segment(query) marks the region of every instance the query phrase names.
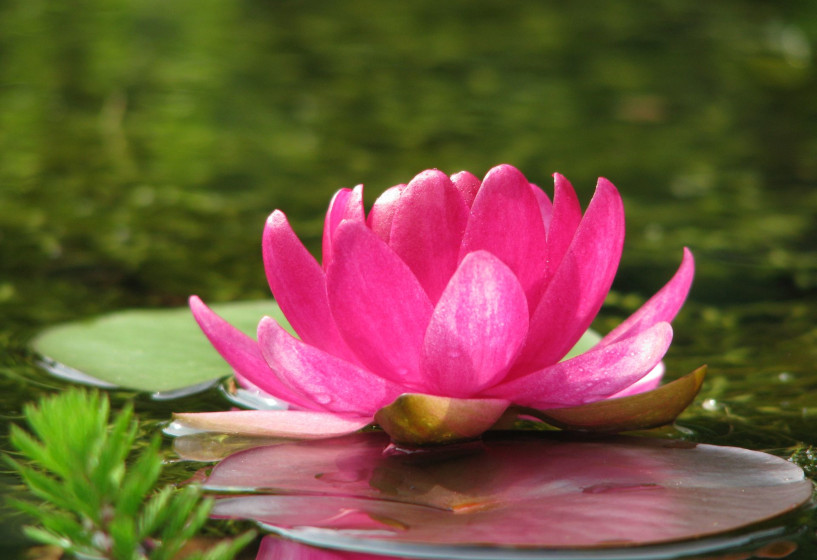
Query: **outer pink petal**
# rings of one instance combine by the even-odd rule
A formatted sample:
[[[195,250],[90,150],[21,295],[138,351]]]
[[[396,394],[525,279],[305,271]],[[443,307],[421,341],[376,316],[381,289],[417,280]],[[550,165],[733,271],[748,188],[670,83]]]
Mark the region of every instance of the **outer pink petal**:
[[[357,414],[366,416],[373,415],[380,408],[390,403],[404,391],[399,386],[370,372],[307,344],[293,337],[271,318],[265,317],[259,325],[258,334],[260,348],[270,368],[286,383],[331,411]]]
[[[272,292],[283,312],[294,329],[305,342],[346,359],[354,360],[353,355],[339,333],[330,312],[324,271],[299,240],[291,228],[285,215],[277,209],[267,219],[262,242],[264,264],[268,281]]]
[[[653,390],[659,387],[665,371],[665,367],[662,361],[658,363],[648,374],[633,384],[619,392],[612,395],[608,398],[613,399],[637,394]]]
[[[502,384],[485,392],[485,395],[512,400],[516,404],[542,409],[591,403],[608,397],[632,385],[651,371],[660,361],[669,347],[672,337],[672,329],[669,323],[659,323],[639,334],[604,347],[597,347],[576,357]]]
[[[539,204],[526,178],[514,167],[504,164],[490,170],[483,181],[472,207],[463,242],[460,259],[464,258],[467,253],[479,250],[486,250],[498,257],[515,273],[527,295],[529,304],[536,302],[543,277],[546,254],[546,236]]]
[[[373,422],[373,418],[360,416],[338,414],[327,412],[284,410],[240,410],[236,411],[193,413],[174,413],[174,421],[186,427],[198,430],[252,436],[277,437],[305,439],[316,439],[334,437],[354,432]]]
[[[539,206],[540,211],[545,229],[546,233],[547,232],[552,219],[553,207],[551,202],[548,196],[541,188],[534,184],[529,185]]]
[[[322,262],[324,270],[327,270],[333,258],[333,236],[342,220],[351,220],[365,222],[365,212],[363,202],[363,185],[359,185],[352,189],[341,189],[335,194],[330,203],[325,219],[322,244]]]
[[[481,184],[479,179],[468,171],[462,171],[451,176],[451,180],[454,185],[461,194],[467,205],[471,207],[473,203]]]
[[[559,267],[547,285],[541,299],[532,315],[528,340],[513,373],[517,375],[555,363],[569,351],[587,329],[599,310],[610,288],[620,259],[624,237],[624,214],[621,199],[613,184],[601,177],[594,196]]]
[[[330,307],[341,334],[363,364],[376,374],[419,390],[423,388],[420,372],[420,358],[424,334],[433,309],[426,293],[407,265],[379,238],[362,223],[348,221],[339,226],[334,239],[336,257],[327,273],[327,283]]]
[[[694,274],[694,260],[690,251],[684,247],[682,263],[672,279],[660,290],[627,319],[614,329],[600,341],[601,345],[609,344],[623,338],[632,336],[658,322],[671,322],[682,306],[690,290]]]
[[[428,170],[416,176],[402,192],[393,220],[389,245],[411,269],[427,293],[432,303],[437,301],[456,268],[463,235],[468,218],[468,207],[460,194],[445,174],[436,170]]]
[[[393,219],[401,194],[406,185],[400,184],[388,189],[381,194],[374,203],[367,219],[367,225],[383,240],[388,243],[390,239]]]
[[[563,257],[571,243],[582,218],[581,207],[575,192],[571,184],[565,177],[558,173],[554,173],[554,191],[553,216],[547,231],[547,270],[546,277],[550,278],[557,269]]]
[[[525,294],[512,271],[496,257],[483,250],[466,255],[441,297],[434,311],[424,341],[424,371],[429,383],[436,386],[440,395],[462,398],[471,397],[484,388],[494,384],[505,375],[525,340],[528,326],[528,309]]]
[[[197,296],[190,296],[189,303],[194,317],[213,346],[237,373],[254,385],[269,394],[304,409],[317,410],[324,408],[293,391],[279,380],[269,368],[256,342],[221,318],[204,304]]]

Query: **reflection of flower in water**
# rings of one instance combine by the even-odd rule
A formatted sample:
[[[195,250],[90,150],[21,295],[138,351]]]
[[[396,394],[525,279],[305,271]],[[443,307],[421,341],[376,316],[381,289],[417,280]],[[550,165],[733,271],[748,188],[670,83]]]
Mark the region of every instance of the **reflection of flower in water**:
[[[215,467],[204,487],[211,491],[249,492],[254,494],[220,499],[212,512],[217,517],[253,519],[280,529],[283,535],[304,538],[317,533],[301,532],[311,527],[321,535],[342,538],[351,536],[387,543],[423,543],[446,545],[489,543],[499,546],[576,547],[661,543],[724,532],[775,516],[799,506],[811,497],[811,486],[798,467],[775,457],[750,451],[647,438],[622,437],[576,440],[557,434],[518,434],[510,438],[486,438],[482,441],[407,454],[383,453],[389,437],[381,433],[364,433],[327,440],[294,442],[248,450],[230,457]]]
[[[380,560],[391,557],[361,553],[320,549],[297,543],[266,536],[262,541],[256,560]]]
[[[337,192],[325,218],[322,264],[314,260],[294,234],[282,212],[276,210],[268,219],[263,238],[264,260],[272,293],[300,338],[293,337],[269,317],[260,321],[258,344],[226,323],[195,297],[190,299],[194,316],[215,347],[234,368],[239,381],[289,403],[291,409],[243,415],[244,422],[263,424],[267,433],[311,437],[349,432],[376,421],[397,440],[418,443],[475,437],[491,426],[511,404],[537,410],[575,406],[653,390],[664,372],[660,362],[672,339],[671,321],[683,303],[693,278],[693,260],[686,249],[680,270],[660,292],[591,349],[575,357],[563,359],[589,327],[608,292],[619,262],[624,238],[623,204],[614,185],[602,178],[584,215],[569,181],[556,173],[553,202],[511,165],[493,167],[482,182],[466,171],[449,177],[436,170],[423,172],[407,184],[388,189],[365,215],[361,187]],[[434,421],[443,428],[423,432]],[[414,394],[413,400],[396,400],[403,394]]]

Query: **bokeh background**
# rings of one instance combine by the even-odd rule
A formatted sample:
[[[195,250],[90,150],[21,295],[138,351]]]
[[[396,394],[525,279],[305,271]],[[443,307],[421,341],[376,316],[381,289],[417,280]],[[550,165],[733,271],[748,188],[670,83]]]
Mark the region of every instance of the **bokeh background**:
[[[182,305],[192,292],[211,302],[268,296],[260,256],[260,233],[267,213],[281,207],[310,248],[318,251],[324,210],[334,190],[364,182],[369,204],[382,190],[432,166],[453,173],[466,168],[479,176],[502,161],[518,166],[530,180],[549,189],[554,170],[570,177],[585,206],[600,175],[619,186],[627,208],[628,234],[621,270],[597,327],[604,331],[661,286],[676,268],[685,244],[697,255],[698,273],[689,305],[676,323],[676,343],[667,360],[672,377],[708,361],[713,370],[707,388],[681,424],[690,439],[743,445],[791,457],[812,472],[812,445],[817,442],[817,210],[817,3],[810,1],[721,0],[717,2],[653,0],[507,2],[499,0],[384,2],[222,0],[0,0],[0,372],[3,423],[18,420],[22,404],[61,386],[40,372],[26,342],[43,326],[120,308]],[[145,404],[146,397],[129,394],[147,419],[163,420],[173,408]],[[187,407],[223,407],[204,398]],[[17,543],[14,518],[6,542]]]

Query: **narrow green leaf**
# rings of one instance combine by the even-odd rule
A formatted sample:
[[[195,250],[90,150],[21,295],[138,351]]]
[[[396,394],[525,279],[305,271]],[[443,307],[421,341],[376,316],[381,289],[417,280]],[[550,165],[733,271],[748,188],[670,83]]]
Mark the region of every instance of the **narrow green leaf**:
[[[87,514],[90,506],[86,503],[81,502],[77,500],[75,495],[66,491],[66,486],[58,481],[46,475],[31,468],[19,465],[17,471],[34,494],[40,498],[64,509],[75,509],[78,507],[85,509],[79,513]]]
[[[42,544],[54,546],[64,549],[73,549],[73,543],[69,540],[60,535],[41,528],[27,526],[23,528],[24,534],[29,538]]]
[[[142,510],[138,520],[138,525],[139,533],[142,538],[155,532],[159,529],[167,512],[167,505],[174,491],[173,486],[166,486],[152,496],[147,502]]]
[[[203,555],[202,560],[231,560],[255,538],[257,533],[254,531],[249,531],[230,540],[222,541]]]
[[[154,488],[162,469],[161,440],[157,435],[142,449],[135,461],[131,462],[138,426],[129,405],[109,423],[109,401],[105,396],[80,390],[69,390],[62,394],[44,399],[36,406],[26,406],[25,414],[34,435],[14,426],[11,440],[20,452],[19,460],[6,457],[7,462],[17,471],[35,495],[45,500],[46,504],[39,505],[23,502],[11,503],[38,520],[40,527],[30,529],[31,538],[88,556],[124,560],[143,560],[149,556],[158,560],[169,560],[206,522],[212,501],[201,501],[201,487],[190,485],[178,491],[169,486],[157,492]]]

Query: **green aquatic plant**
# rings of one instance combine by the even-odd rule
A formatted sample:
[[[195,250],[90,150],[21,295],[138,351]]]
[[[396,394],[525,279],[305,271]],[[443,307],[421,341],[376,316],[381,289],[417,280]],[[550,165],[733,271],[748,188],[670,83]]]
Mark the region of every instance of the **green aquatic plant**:
[[[69,553],[86,557],[116,560],[162,560],[174,558],[189,539],[197,534],[207,520],[212,506],[212,499],[202,499],[202,489],[197,485],[156,487],[162,468],[159,437],[154,437],[136,453],[139,425],[129,404],[110,421],[110,405],[108,397],[95,391],[70,390],[61,394],[41,399],[37,405],[28,404],[23,411],[31,433],[18,426],[12,426],[10,438],[20,457],[7,459],[35,496],[45,503],[14,500],[13,505],[34,518],[38,525],[24,528],[26,536],[36,541],[59,547]],[[189,560],[230,560],[255,536],[250,531],[230,541],[225,541],[206,552],[197,552],[185,557]]]

